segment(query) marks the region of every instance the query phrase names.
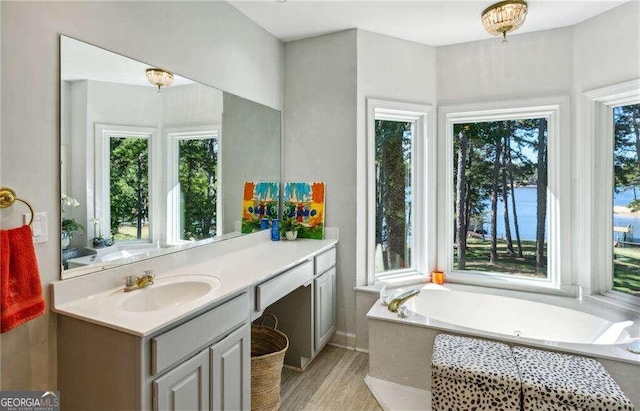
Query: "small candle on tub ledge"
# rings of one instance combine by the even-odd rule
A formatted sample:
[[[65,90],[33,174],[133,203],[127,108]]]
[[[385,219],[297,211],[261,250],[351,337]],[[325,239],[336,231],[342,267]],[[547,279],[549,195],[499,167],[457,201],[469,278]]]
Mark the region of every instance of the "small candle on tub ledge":
[[[440,285],[444,284],[445,280],[445,276],[443,271],[435,270],[432,273],[432,282],[436,284]]]

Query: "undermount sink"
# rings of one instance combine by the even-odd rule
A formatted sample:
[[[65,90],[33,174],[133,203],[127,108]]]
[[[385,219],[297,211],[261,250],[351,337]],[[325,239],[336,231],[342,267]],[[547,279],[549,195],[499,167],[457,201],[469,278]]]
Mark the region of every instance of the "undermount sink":
[[[163,284],[157,284],[138,290],[131,292],[131,296],[127,297],[121,304],[121,310],[131,312],[147,312],[165,309],[177,306],[191,302],[205,295],[211,291],[220,287],[220,280],[214,277],[210,277],[207,281],[190,280]]]

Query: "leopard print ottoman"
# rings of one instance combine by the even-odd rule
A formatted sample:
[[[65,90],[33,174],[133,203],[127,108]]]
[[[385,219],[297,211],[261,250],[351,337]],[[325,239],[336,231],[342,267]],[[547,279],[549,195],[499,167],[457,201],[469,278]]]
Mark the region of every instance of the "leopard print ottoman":
[[[584,357],[557,353],[521,347],[513,347],[513,353],[521,375],[523,396],[523,410],[568,410],[572,411],[593,410],[609,411],[620,410],[633,410],[634,406],[598,361]]]
[[[440,334],[435,339],[432,361],[432,407],[434,411],[473,410],[512,411],[519,411],[521,406],[520,393],[520,381],[518,371],[510,349],[506,344],[444,334]]]

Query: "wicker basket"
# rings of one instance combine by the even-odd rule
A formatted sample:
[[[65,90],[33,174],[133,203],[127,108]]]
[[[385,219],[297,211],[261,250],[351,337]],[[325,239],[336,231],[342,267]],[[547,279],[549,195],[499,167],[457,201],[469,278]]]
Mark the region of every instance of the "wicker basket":
[[[252,325],[251,332],[251,409],[264,411],[279,410],[281,403],[280,387],[281,383],[281,375],[285,353],[289,345],[289,340],[285,334],[277,330],[278,319],[272,313],[264,316],[260,325]],[[267,317],[272,317],[275,321],[273,328],[265,326],[264,322]]]

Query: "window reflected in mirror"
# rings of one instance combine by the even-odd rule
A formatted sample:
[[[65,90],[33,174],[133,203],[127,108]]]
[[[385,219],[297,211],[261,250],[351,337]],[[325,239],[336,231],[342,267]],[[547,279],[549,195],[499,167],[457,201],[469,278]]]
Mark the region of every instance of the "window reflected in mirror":
[[[110,225],[111,237],[115,240],[134,240],[149,239],[149,217],[148,213],[149,201],[149,146],[148,141],[145,137],[129,136],[125,137],[110,137],[110,146],[109,162],[110,172]]]
[[[218,225],[217,219],[218,213],[218,170],[219,166],[218,157],[219,143],[214,134],[183,138],[178,141],[179,154],[178,159],[179,181],[181,198],[178,218],[180,222],[180,240],[198,240],[215,237]]]

